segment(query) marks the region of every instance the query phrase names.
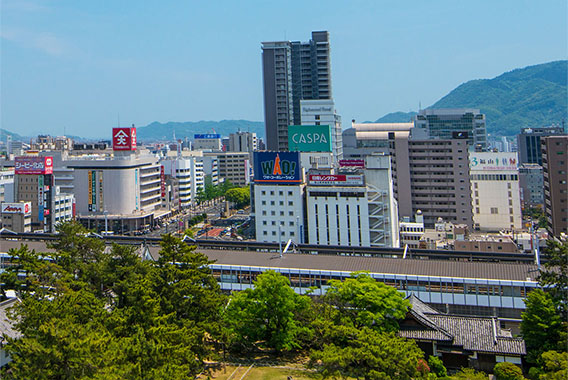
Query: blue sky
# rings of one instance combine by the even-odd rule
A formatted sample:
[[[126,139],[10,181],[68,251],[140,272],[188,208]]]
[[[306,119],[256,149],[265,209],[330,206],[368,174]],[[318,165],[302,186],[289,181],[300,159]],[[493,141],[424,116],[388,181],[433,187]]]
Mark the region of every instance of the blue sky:
[[[473,79],[490,78],[512,69],[567,58],[567,2],[563,0],[531,1],[456,1],[244,1],[77,1],[1,0],[0,48],[0,127],[24,135],[43,133],[80,135],[87,137],[108,137],[119,116],[121,124],[142,126],[152,122],[236,119],[263,121],[261,58],[260,42],[276,40],[308,40],[312,30],[328,30],[330,34],[333,91],[337,109],[347,125],[351,119],[374,120],[389,112],[416,110],[420,101],[423,107],[429,106],[461,83]]]

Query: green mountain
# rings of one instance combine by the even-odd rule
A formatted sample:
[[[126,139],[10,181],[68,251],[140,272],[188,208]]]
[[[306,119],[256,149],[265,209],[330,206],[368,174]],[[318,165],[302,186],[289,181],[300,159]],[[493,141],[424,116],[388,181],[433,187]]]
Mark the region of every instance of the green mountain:
[[[181,138],[188,137],[193,140],[194,134],[217,133],[226,136],[239,130],[249,132],[255,132],[258,137],[263,137],[265,131],[263,122],[250,121],[246,120],[222,120],[220,121],[177,122],[169,122],[165,123],[155,122],[137,129],[137,136],[139,140],[167,140],[172,139],[175,131],[176,138]]]
[[[413,120],[413,118],[417,113],[412,111],[410,112],[396,112],[387,114],[379,119],[374,122],[376,123],[400,123],[409,122]]]
[[[12,140],[15,141],[29,141],[29,139],[16,133],[8,131],[9,130],[4,129],[0,129],[0,141],[4,141],[5,143],[6,138],[8,135],[12,136]]]
[[[462,84],[428,108],[434,109],[447,108],[478,108],[486,115],[487,127],[487,133],[495,135],[511,136],[518,134],[521,128],[545,126],[555,123],[559,124],[568,117],[567,85],[568,67],[568,61],[564,60],[531,66],[511,71],[491,79],[472,80]],[[386,115],[376,122],[405,122],[412,113],[405,113],[399,112]]]

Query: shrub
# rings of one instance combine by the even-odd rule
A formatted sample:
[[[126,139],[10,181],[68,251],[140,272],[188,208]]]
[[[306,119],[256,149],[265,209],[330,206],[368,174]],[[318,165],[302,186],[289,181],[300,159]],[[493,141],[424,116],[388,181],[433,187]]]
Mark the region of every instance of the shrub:
[[[447,370],[444,365],[441,359],[435,356],[429,356],[428,363],[430,367],[431,372],[433,372],[438,377],[446,377],[447,375]]]
[[[516,365],[512,363],[506,362],[502,362],[495,365],[494,370],[494,374],[497,380],[521,380],[525,379],[520,368]]]

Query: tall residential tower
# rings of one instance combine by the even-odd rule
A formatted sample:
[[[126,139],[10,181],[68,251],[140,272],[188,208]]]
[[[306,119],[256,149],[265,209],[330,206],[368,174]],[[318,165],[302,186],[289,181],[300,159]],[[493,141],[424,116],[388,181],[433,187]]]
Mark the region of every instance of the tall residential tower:
[[[263,85],[266,137],[267,150],[282,151],[288,150],[288,125],[301,125],[300,99],[332,99],[329,36],[328,31],[314,31],[309,42],[292,42],[288,41],[272,42],[262,42]]]

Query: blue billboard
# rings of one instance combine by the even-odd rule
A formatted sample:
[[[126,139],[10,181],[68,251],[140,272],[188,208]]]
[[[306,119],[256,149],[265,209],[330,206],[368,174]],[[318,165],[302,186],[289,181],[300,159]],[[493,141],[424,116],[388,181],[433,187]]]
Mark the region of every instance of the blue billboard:
[[[299,152],[254,152],[254,179],[255,183],[283,183],[287,184],[294,183],[301,183],[301,176],[300,157]]]
[[[194,134],[194,139],[220,139],[222,135],[218,134]]]

